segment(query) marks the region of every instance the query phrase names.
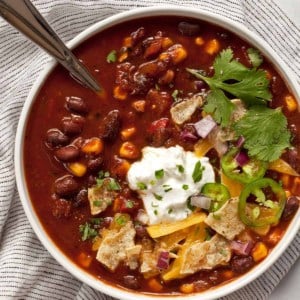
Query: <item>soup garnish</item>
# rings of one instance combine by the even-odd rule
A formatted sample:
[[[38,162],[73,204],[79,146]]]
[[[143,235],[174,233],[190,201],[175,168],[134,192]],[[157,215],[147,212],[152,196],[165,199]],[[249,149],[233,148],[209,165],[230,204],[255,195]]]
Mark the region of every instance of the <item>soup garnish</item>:
[[[300,144],[299,135],[300,121],[297,102],[277,72],[261,53],[233,34],[219,27],[194,19],[184,19],[177,17],[157,17],[131,21],[106,29],[74,50],[102,84],[107,93],[100,98],[72,81],[59,66],[53,71],[42,88],[32,108],[26,130],[24,163],[27,183],[32,202],[41,221],[47,232],[61,250],[78,265],[102,280],[121,287],[147,293],[174,294],[200,292],[227,282],[244,274],[268,256],[288,228],[289,222],[298,210],[300,186],[299,174]]]

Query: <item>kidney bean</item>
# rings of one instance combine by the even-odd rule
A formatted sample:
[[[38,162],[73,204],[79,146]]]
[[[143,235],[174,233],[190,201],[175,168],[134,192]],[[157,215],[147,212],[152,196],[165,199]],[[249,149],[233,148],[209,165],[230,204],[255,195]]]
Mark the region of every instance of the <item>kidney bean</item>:
[[[169,139],[170,135],[171,134],[169,129],[167,128],[158,128],[158,129],[154,131],[151,135],[149,135],[150,142],[153,147],[159,147],[163,146],[165,142]]]
[[[67,136],[72,136],[80,134],[83,128],[83,127],[85,120],[83,117],[77,115],[73,115],[70,117],[64,117],[61,122],[63,131]]]
[[[299,207],[299,198],[295,196],[292,196],[287,199],[287,202],[283,211],[283,213],[281,219],[285,221],[287,221],[291,219],[297,211]]]
[[[238,273],[244,273],[250,269],[254,264],[254,262],[252,256],[236,256],[231,260],[231,264],[232,270]]]
[[[77,159],[79,157],[80,153],[79,149],[76,146],[72,145],[67,145],[69,146],[62,147],[55,151],[55,155],[60,161],[67,162],[73,161]]]
[[[178,25],[178,29],[181,34],[187,36],[192,36],[198,34],[200,31],[200,26],[199,24],[195,24],[186,22],[180,22]]]
[[[55,193],[59,195],[61,197],[70,197],[74,195],[78,192],[79,188],[79,186],[77,182],[72,175],[66,175],[65,176],[58,178],[54,183],[54,189]]]
[[[48,144],[52,147],[62,146],[67,144],[68,142],[69,144],[69,138],[63,133],[58,129],[54,128],[53,129],[49,129],[47,132],[46,140]]]
[[[102,121],[99,127],[99,137],[109,141],[113,141],[117,136],[119,132],[121,124],[120,112],[117,110],[111,110],[107,115]]]
[[[137,278],[135,276],[131,275],[126,275],[123,277],[124,283],[124,285],[131,289],[132,289],[136,290],[140,288],[140,285]]]
[[[88,170],[92,172],[96,172],[100,170],[103,162],[103,158],[102,157],[98,157],[93,159],[88,160],[87,165]]]
[[[77,207],[85,205],[88,201],[88,191],[85,189],[81,189],[83,190],[80,190],[78,194],[76,196],[74,200],[74,204],[73,202],[74,207]]]
[[[71,214],[71,210],[72,204],[71,202],[64,199],[55,199],[53,204],[52,211],[53,216],[57,218],[65,217],[69,217]]]
[[[82,98],[72,96],[70,97],[66,97],[66,107],[69,111],[74,112],[80,114],[86,114],[88,111],[88,107],[86,103]]]

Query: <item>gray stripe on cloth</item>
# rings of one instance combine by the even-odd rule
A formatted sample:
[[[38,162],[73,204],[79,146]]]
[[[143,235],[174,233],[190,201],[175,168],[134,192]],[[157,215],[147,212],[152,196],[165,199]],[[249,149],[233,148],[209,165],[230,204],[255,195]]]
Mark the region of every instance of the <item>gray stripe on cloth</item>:
[[[19,115],[26,97],[44,65],[49,61],[49,57],[1,19],[0,24],[0,88],[1,92],[0,111],[0,217],[0,299],[34,299],[39,300],[48,299],[109,300],[113,298],[104,295],[77,280],[56,262],[44,248],[33,232],[21,206],[15,186],[13,162],[13,156],[14,138]],[[141,0],[137,1],[123,0],[86,1],[80,0],[35,0],[34,3],[64,41],[68,41],[91,24],[122,11],[134,8],[153,5],[162,6],[169,4],[199,8],[215,13],[244,25],[265,39],[285,62],[300,82],[300,58],[299,54],[300,36],[299,30],[293,23],[272,0],[262,0],[258,1],[248,0]],[[227,300],[242,300],[266,299],[289,270],[299,256],[300,252],[300,233],[282,257],[262,276],[242,289],[222,299]]]

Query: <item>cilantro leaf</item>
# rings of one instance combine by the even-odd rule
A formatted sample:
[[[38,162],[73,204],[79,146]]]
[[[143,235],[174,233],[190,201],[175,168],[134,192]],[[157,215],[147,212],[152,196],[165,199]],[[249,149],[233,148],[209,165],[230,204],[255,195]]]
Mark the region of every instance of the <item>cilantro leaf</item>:
[[[91,226],[92,225],[87,222],[86,223],[79,226],[79,233],[80,231],[82,241],[87,241],[85,240],[91,239],[97,236],[98,235],[98,231]]]
[[[275,109],[271,109],[264,106],[253,106],[248,111],[243,118],[242,118],[233,125],[235,131],[238,136],[243,136],[245,139],[244,147],[247,149],[250,156],[254,156],[258,159],[264,161],[274,161],[280,157],[284,149],[290,146],[290,141],[291,135],[287,128],[287,120],[280,108]]]
[[[217,123],[221,124],[221,126],[225,127],[229,125],[231,115],[234,109],[234,104],[227,98],[222,90],[218,89],[212,89],[210,93],[208,94],[207,99],[207,103],[204,107],[204,111],[211,114]]]
[[[252,48],[248,48],[250,49],[247,49],[247,53],[250,61],[253,67],[256,68],[260,66],[262,64],[263,60],[261,53],[256,49]]]
[[[206,77],[199,71],[192,69],[187,69],[187,71],[208,84],[212,90],[222,90],[244,101],[248,106],[255,105],[264,104],[271,99],[271,94],[269,90],[269,81],[266,76],[265,71],[254,68],[248,68],[233,58],[233,51],[229,48],[220,53],[215,60],[213,65],[215,72],[213,77]]]

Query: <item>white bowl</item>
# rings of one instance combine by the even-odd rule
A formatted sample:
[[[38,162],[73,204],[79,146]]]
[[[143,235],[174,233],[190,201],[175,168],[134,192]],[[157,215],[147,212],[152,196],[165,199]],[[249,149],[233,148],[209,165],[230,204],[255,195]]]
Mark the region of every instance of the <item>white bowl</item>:
[[[15,149],[15,168],[17,184],[22,204],[33,229],[42,243],[55,259],[73,275],[83,282],[104,293],[123,300],[144,300],[156,299],[160,298],[173,300],[174,296],[156,296],[125,290],[101,281],[88,273],[76,265],[67,257],[63,253],[53,242],[47,234],[33,208],[26,185],[23,162],[23,150],[26,124],[33,103],[41,87],[56,64],[54,60],[45,67],[45,68],[32,88],[30,93],[25,102],[20,118],[17,130]],[[236,34],[258,49],[270,60],[284,80],[299,102],[300,97],[298,87],[295,79],[287,67],[278,56],[265,41],[240,24],[238,24],[222,17],[202,10],[191,8],[181,8],[173,6],[168,7],[151,7],[131,10],[115,15],[97,23],[85,30],[68,43],[69,48],[74,48],[90,37],[103,30],[119,23],[126,21],[145,17],[162,15],[190,17],[206,21],[223,27]],[[293,219],[279,244],[275,247],[265,260],[245,274],[229,283],[206,291],[201,293],[201,300],[215,299],[231,293],[241,288],[255,279],[272,266],[275,262],[284,252],[293,239],[300,227],[300,210]],[[199,299],[199,293],[188,295],[181,295],[180,298],[189,299]]]

